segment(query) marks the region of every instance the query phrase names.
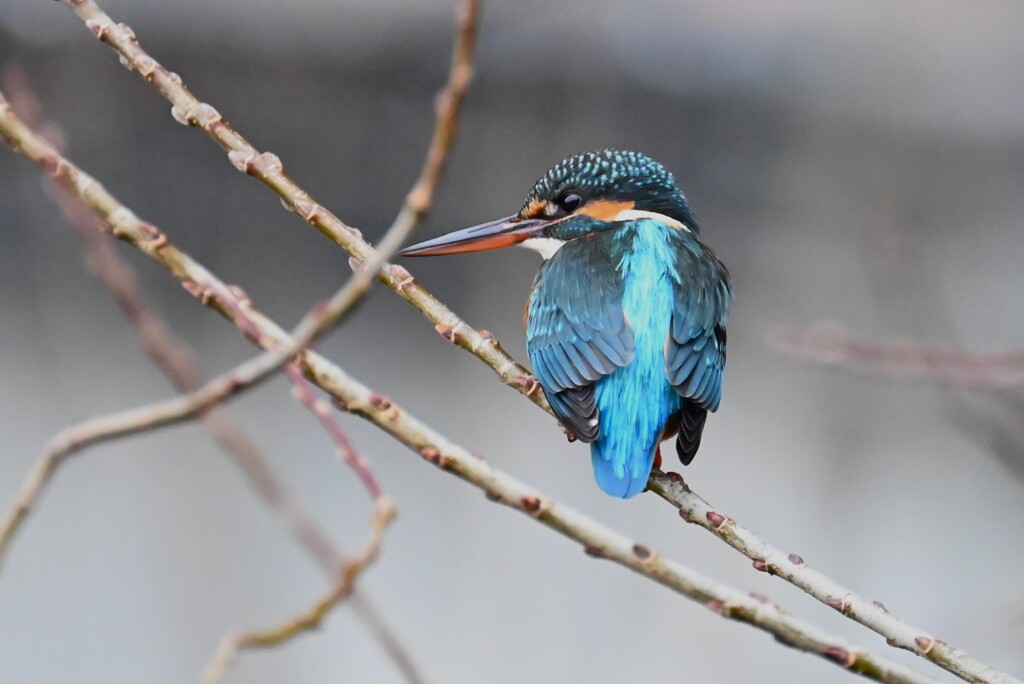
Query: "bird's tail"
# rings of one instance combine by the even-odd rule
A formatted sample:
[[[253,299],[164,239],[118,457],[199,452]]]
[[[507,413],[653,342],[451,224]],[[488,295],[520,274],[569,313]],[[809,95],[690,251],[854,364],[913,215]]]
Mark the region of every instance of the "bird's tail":
[[[654,460],[657,441],[644,445],[632,440],[615,439],[616,435],[606,437],[602,434],[591,446],[592,461],[595,478],[601,489],[610,495],[622,498],[630,498],[643,491],[647,484]]]

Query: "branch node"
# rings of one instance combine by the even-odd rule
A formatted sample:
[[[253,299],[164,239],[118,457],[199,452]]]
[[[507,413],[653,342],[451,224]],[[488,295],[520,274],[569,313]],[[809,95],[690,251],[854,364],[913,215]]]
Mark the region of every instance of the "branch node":
[[[780,613],[785,613],[786,611],[778,604],[765,594],[752,591],[748,593],[750,597],[763,604],[771,607]]]
[[[713,599],[708,601],[704,604],[707,609],[718,615],[727,616],[729,609],[726,603],[717,599]]]
[[[174,120],[180,124],[186,126],[194,125],[194,115],[188,110],[178,105],[173,105],[171,109],[171,115]]]
[[[822,651],[822,655],[836,663],[847,669],[851,668],[856,663],[857,655],[844,648],[836,646],[831,646],[826,648]]]
[[[200,103],[195,112],[195,119],[197,124],[205,130],[210,130],[216,125],[223,121],[222,115],[213,107],[206,103]]]
[[[392,402],[387,397],[380,394],[375,393],[370,396],[370,402],[373,407],[379,411],[387,411],[393,407]]]
[[[832,596],[829,596],[826,602],[828,606],[847,616],[850,610],[851,604],[847,600]]]
[[[432,446],[428,446],[420,450],[420,455],[429,462],[435,465],[440,465],[441,461],[441,455],[440,450]]]
[[[397,282],[396,287],[400,293],[412,288],[415,284],[415,279],[407,269],[399,265],[391,265],[390,270],[391,274]]]
[[[425,188],[421,183],[417,183],[415,187],[406,196],[405,205],[417,214],[422,215],[429,213],[432,207],[432,193],[429,188]]]
[[[538,516],[546,506],[546,505],[539,497],[531,495],[525,495],[520,498],[520,503],[523,510],[532,515]]]
[[[143,54],[136,59],[135,66],[140,75],[148,81],[152,82],[155,73],[159,67],[159,64],[152,57],[147,54]]]
[[[250,150],[233,150],[228,153],[229,162],[239,171],[249,175],[253,175],[254,164],[257,157],[256,153]]]
[[[635,543],[632,548],[633,554],[639,559],[644,562],[650,562],[655,556],[649,548],[639,543]]]
[[[271,152],[267,151],[262,153],[259,157],[264,172],[267,173],[279,174],[284,172],[283,164],[278,156]]]
[[[917,636],[915,639],[915,643],[917,647],[923,655],[928,655],[935,646],[936,642],[934,638],[926,636]]]
[[[707,511],[706,518],[713,528],[717,533],[724,534],[728,529],[734,525],[734,520],[729,517],[714,511]]]
[[[452,327],[443,323],[438,323],[435,327],[436,332],[449,342],[455,343],[455,333]]]
[[[117,26],[125,35],[128,41],[138,44],[138,40],[136,35],[132,27],[125,23],[122,22],[117,24]]]
[[[235,299],[237,306],[242,307],[249,307],[252,303],[251,299],[243,288],[236,284],[228,284],[227,289],[231,296]]]
[[[688,523],[694,524],[698,522],[698,519],[694,517],[692,513],[689,509],[680,507],[678,510],[678,514],[682,519]]]
[[[90,19],[85,22],[87,28],[97,39],[105,42],[105,36],[108,26],[105,22],[101,22],[95,19]]]
[[[789,560],[793,565],[800,566],[805,564],[804,559],[800,555],[793,553],[787,555]]]
[[[514,383],[521,392],[528,397],[534,394],[539,389],[539,383],[532,375],[524,374],[515,379]]]

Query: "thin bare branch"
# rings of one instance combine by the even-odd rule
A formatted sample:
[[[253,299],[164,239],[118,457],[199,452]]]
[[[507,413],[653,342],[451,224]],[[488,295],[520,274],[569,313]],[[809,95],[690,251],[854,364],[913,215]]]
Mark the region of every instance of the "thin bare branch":
[[[368,249],[362,268],[326,303],[314,308],[293,331],[287,344],[276,347],[218,377],[188,395],[85,422],[64,431],[56,437],[20,493],[17,509],[0,527],[0,553],[60,463],[71,454],[89,445],[176,423],[200,414],[236,394],[262,382],[329,329],[363,296],[392,253],[397,250],[430,207],[434,192],[453,142],[462,100],[472,72],[472,57],[479,6],[477,0],[468,0],[459,13],[459,31],[448,84],[442,91],[439,101],[436,131],[421,175],[398,217],[383,239],[379,250]],[[78,184],[96,185],[96,199],[109,205],[113,199],[95,180],[71,166],[51,144],[32,133],[29,127],[15,116],[8,103],[4,99],[0,104],[6,112],[5,128],[0,129],[15,147],[45,167],[57,184],[72,192],[89,190]],[[153,251],[162,249],[167,237],[131,215],[123,218],[146,235]],[[244,295],[236,287],[217,293],[222,307],[235,308]],[[244,316],[231,315],[237,326],[246,327],[249,323]],[[161,73],[171,82],[176,81],[153,62],[151,74]],[[88,1],[76,4],[77,12],[89,5],[105,17],[96,5]],[[285,178],[276,156],[271,164]],[[133,35],[126,33],[126,40],[138,47]],[[229,129],[225,121],[214,129]],[[117,220],[111,223],[117,237]],[[251,330],[257,340],[260,332]]]
[[[85,23],[94,36],[115,50],[127,68],[140,75],[172,104],[171,115],[180,123],[202,129],[227,152],[229,160],[237,170],[261,180],[279,196],[287,208],[312,225],[363,264],[372,259],[376,251],[363,238],[360,231],[346,224],[315,200],[286,174],[280,159],[271,152],[260,152],[247,140],[212,106],[197,99],[184,84],[180,76],[167,70],[141,47],[133,30],[125,24],[116,23],[92,0],[63,0]],[[546,408],[547,403],[531,374],[503,350],[493,339],[468,325],[418,283],[404,267],[386,263],[381,269],[379,279],[421,312],[445,339],[481,358],[497,373],[504,383],[520,390],[535,403]],[[461,16],[474,25],[479,7],[475,2]],[[468,67],[460,67],[460,73],[468,72]],[[415,191],[411,194],[415,200],[419,193]]]
[[[303,376],[302,371],[297,364],[292,363],[285,367],[285,372],[293,383],[293,391],[295,398],[312,412],[337,445],[337,452],[340,459],[354,471],[375,500],[383,497],[383,492],[368,464],[356,450],[345,433],[334,419],[332,406],[325,401],[318,398],[312,390],[309,381]]]
[[[774,351],[796,361],[835,367],[856,374],[905,380],[914,380],[970,389],[1006,389],[1024,385],[1024,351],[1011,351],[983,354],[934,348],[912,343],[880,343],[858,337],[835,325],[820,324],[803,329],[780,328],[769,335],[767,342]]]
[[[532,488],[493,467],[480,457],[455,444],[409,414],[387,397],[373,392],[336,366],[310,369],[317,384],[329,391],[339,405],[371,421],[435,466],[480,488],[489,499],[519,511],[580,544],[589,556],[613,561],[661,584],[727,618],[747,623],[772,634],[783,644],[817,655],[868,678],[888,682],[935,681],[910,669],[829,636],[807,623],[785,614],[774,603],[739,592],[678,563],[664,559],[657,551],[631,540],[564,505],[542,495]]]
[[[778,607],[716,582],[680,564],[665,560],[656,552],[630,540],[575,511],[545,497],[443,437],[402,410],[388,398],[372,392],[322,356],[306,349],[298,357],[306,377],[330,394],[338,406],[364,416],[435,465],[477,486],[492,500],[511,506],[581,544],[590,555],[619,563],[713,610],[716,614],[755,626],[775,636],[782,643],[817,655],[858,674],[878,681],[917,684],[936,682],[911,669],[821,632],[816,627],[783,613]],[[173,273],[201,302],[233,320],[235,316],[230,303],[235,297],[229,287],[171,243],[161,231],[141,221],[94,180],[61,156],[18,122],[4,102],[0,100],[0,131],[13,147],[54,175],[66,187],[70,187],[110,227],[113,234],[132,244]],[[250,306],[246,311],[253,325],[279,348],[292,342],[280,327]]]
[[[194,391],[199,385],[199,371],[187,346],[176,337],[150,305],[138,287],[133,273],[112,248],[111,244],[83,214],[84,207],[61,190],[58,200],[66,217],[83,239],[91,266],[130,320],[145,351],[180,392]],[[312,517],[275,474],[258,446],[243,428],[224,410],[214,407],[199,418],[213,438],[232,459],[267,506],[282,520],[292,536],[310,555],[324,574],[333,581],[342,562],[342,554],[331,541],[328,534]],[[423,684],[425,680],[406,645],[385,620],[372,600],[360,592],[354,592],[347,598],[356,616],[370,632],[410,684]]]
[[[122,24],[116,24],[91,0],[64,0],[80,16],[96,37],[116,50],[130,69],[140,74],[172,103],[172,113],[179,122],[202,128],[224,148],[239,169],[259,178],[278,193],[289,207],[360,260],[371,250],[359,234],[315,202],[285,174],[276,155],[262,156],[209,105],[199,101],[182,85],[180,77],[167,71],[142,49],[130,28]],[[494,370],[505,384],[516,389],[546,410],[550,411],[532,375],[505,353],[493,338],[471,328],[416,283],[404,268],[392,265],[383,267],[381,280],[421,311],[445,338],[474,354]],[[964,662],[952,667],[971,670],[971,662]],[[995,681],[1015,682],[1014,678]]]
[[[331,609],[352,595],[357,580],[361,574],[377,557],[384,531],[395,516],[395,509],[388,498],[383,495],[376,500],[374,517],[371,525],[370,538],[362,552],[356,557],[343,565],[339,579],[326,594],[316,600],[306,611],[276,627],[261,631],[245,631],[226,636],[222,641],[213,658],[205,670],[201,679],[202,684],[216,684],[221,681],[230,662],[240,650],[267,648],[283,645],[299,635],[319,627]]]
[[[463,100],[471,78],[479,4],[476,0],[463,0],[458,9],[458,30],[447,83],[437,97],[437,122],[422,172],[381,246],[380,263],[403,242],[431,208],[436,189],[454,142]],[[100,274],[135,327],[146,350],[182,391],[195,390],[198,383],[196,368],[183,346],[174,342],[170,332],[139,295],[132,273],[121,264],[107,244],[93,229],[83,232],[95,270]],[[223,412],[213,409],[202,416],[217,439],[232,454],[261,494],[282,514],[297,535],[324,566],[337,567],[338,553],[331,548],[326,538],[283,491],[253,443]],[[316,399],[299,372],[294,379],[301,401],[312,409],[338,444],[343,460],[353,467],[376,500],[384,496],[367,465],[354,451],[343,433],[324,410],[326,403]],[[410,659],[384,622],[363,599],[356,602],[357,613],[373,617],[366,622],[411,681],[421,681]],[[28,490],[32,498],[66,454],[56,454],[46,460],[47,466],[37,470],[36,485]],[[367,284],[377,268],[377,263],[367,264],[363,278]],[[31,89],[19,87],[20,78],[12,78],[6,83],[31,96]],[[81,209],[76,202],[64,201],[63,207],[67,213]]]
[[[944,668],[966,681],[1011,684],[1020,684],[1020,680],[981,662],[959,649],[893,616],[881,602],[868,600],[808,565],[800,555],[782,551],[716,509],[688,487],[680,475],[654,470],[649,485],[650,489],[679,509],[680,515],[685,521],[696,524],[711,532],[751,560],[755,569],[782,578],[836,611],[885,637],[890,645],[910,651]]]

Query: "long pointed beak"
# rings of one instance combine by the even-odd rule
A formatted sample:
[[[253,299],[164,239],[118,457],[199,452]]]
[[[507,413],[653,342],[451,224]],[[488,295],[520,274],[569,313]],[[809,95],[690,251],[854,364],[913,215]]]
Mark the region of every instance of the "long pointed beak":
[[[450,233],[437,238],[413,245],[399,252],[403,256],[431,256],[483,251],[502,248],[514,245],[541,234],[550,221],[539,219],[523,219],[514,215]]]

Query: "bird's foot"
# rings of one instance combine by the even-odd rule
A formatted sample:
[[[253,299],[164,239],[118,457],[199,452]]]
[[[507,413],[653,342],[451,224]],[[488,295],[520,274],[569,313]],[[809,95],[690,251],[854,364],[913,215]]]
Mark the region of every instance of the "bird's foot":
[[[574,433],[563,424],[559,421],[558,426],[563,433],[567,437],[567,441],[571,443],[577,441],[578,439]]]

